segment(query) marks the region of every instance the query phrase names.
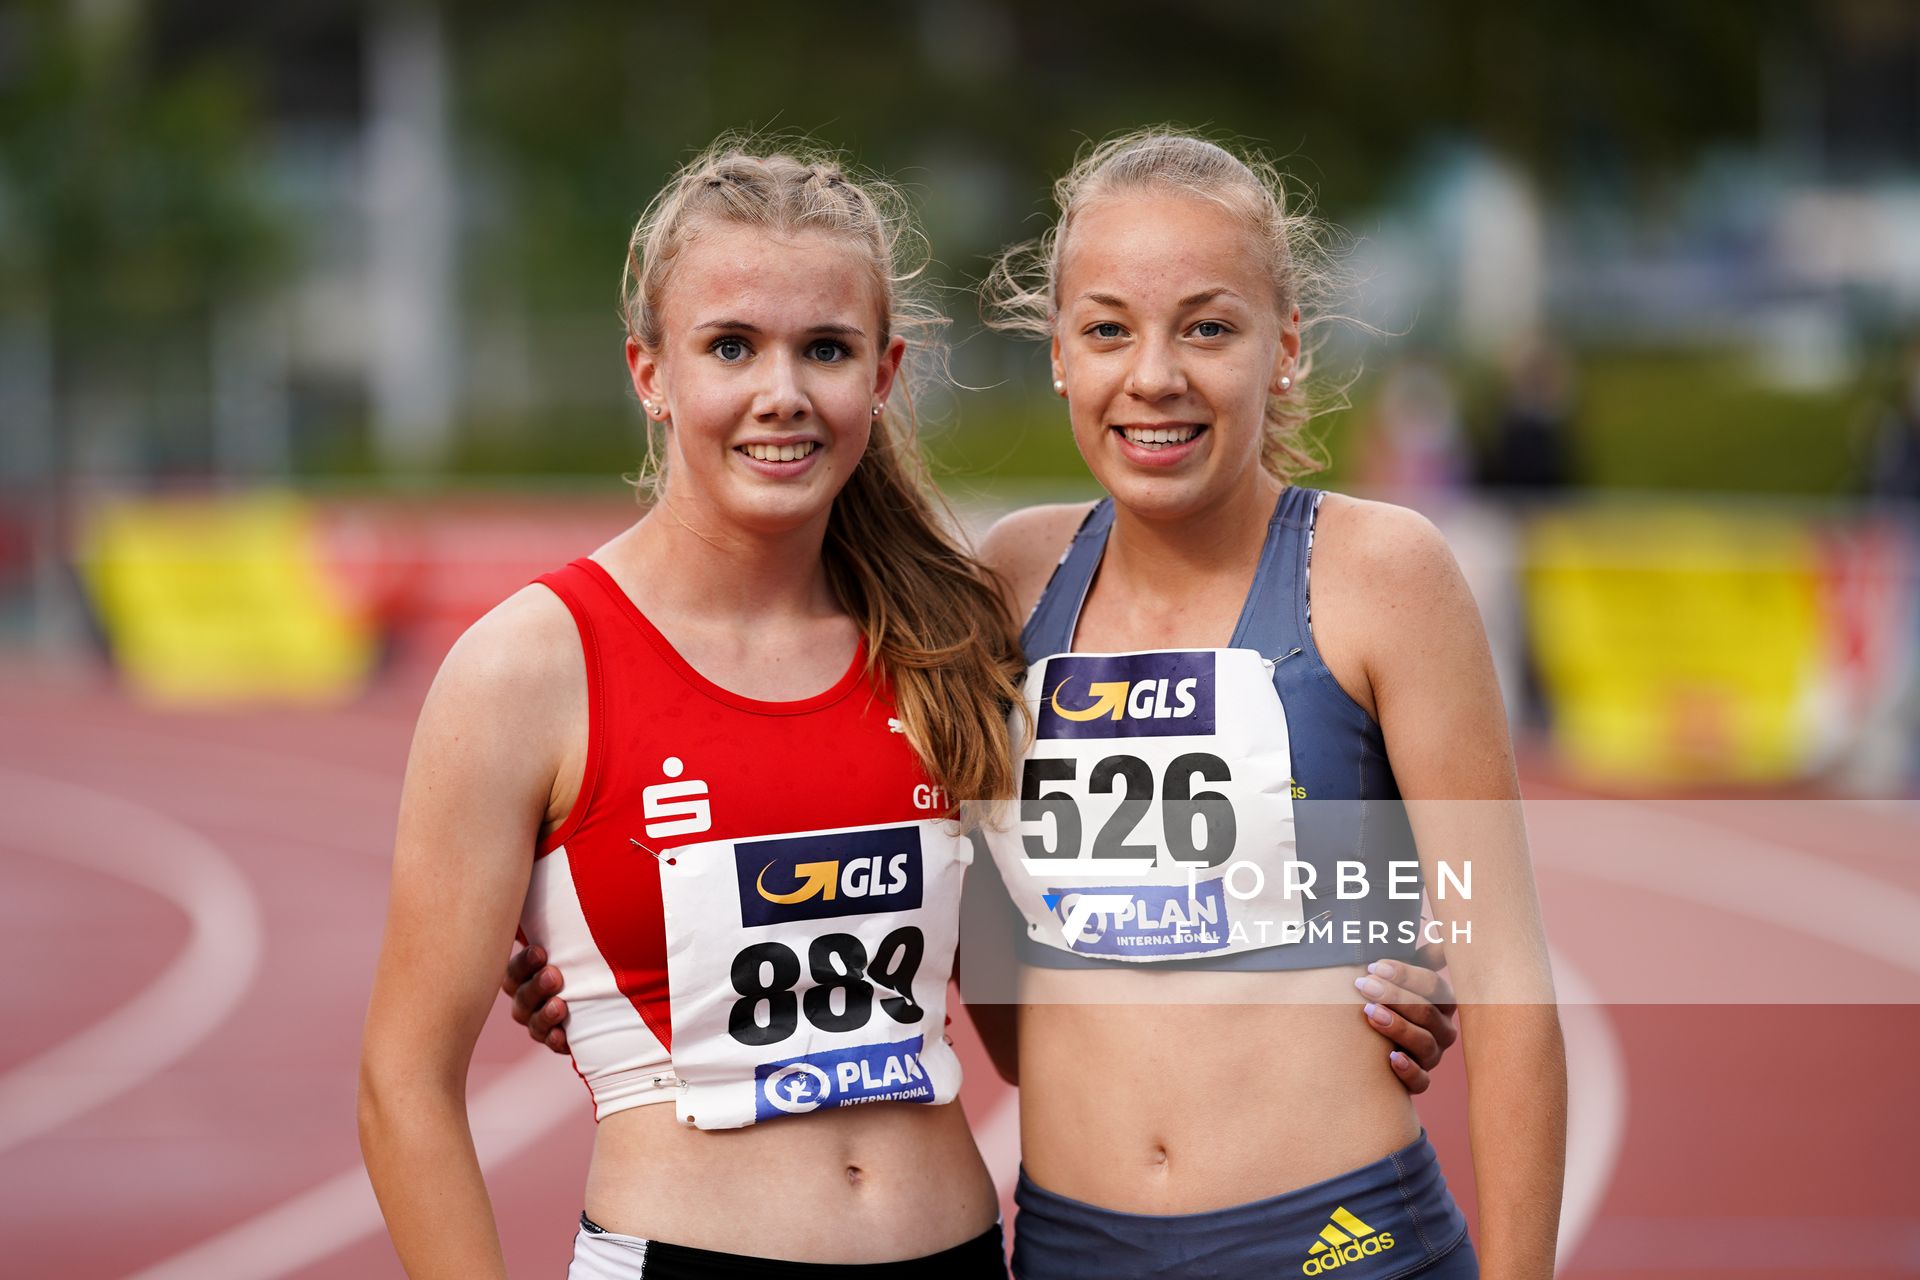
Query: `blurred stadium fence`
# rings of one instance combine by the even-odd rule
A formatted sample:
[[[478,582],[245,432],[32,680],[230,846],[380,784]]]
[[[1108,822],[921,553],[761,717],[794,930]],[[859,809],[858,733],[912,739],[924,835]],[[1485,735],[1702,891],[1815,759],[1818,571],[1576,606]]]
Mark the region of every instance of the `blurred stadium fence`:
[[[1920,538],[1913,512],[1740,500],[1608,495],[1540,505],[1469,499],[1438,513],[1480,601],[1515,721],[1531,727],[1569,777],[1607,787],[1817,785],[1873,795],[1906,790],[1920,728],[1915,659],[1920,652]],[[529,492],[331,497],[256,490],[232,495],[98,499],[72,514],[71,573],[33,572],[35,522],[16,513],[0,526],[0,603],[17,639],[32,632],[20,619],[61,611],[63,594],[82,601],[93,645],[135,698],[176,708],[340,703],[360,696],[374,681],[427,673],[465,626],[536,575],[600,544],[636,516],[631,497]],[[983,503],[963,513],[976,530],[997,513]]]

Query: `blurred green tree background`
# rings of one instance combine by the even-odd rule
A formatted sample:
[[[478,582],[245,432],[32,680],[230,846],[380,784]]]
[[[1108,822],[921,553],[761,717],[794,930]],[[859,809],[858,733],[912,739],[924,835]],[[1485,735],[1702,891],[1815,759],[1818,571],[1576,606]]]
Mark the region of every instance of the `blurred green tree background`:
[[[1614,487],[1841,493],[1858,484],[1862,433],[1894,383],[1900,341],[1920,311],[1920,267],[1877,268],[1873,238],[1836,257],[1826,239],[1871,217],[1895,240],[1915,227],[1910,192],[1920,168],[1920,12],[1904,4],[1633,0],[1609,6],[1315,0],[1186,8],[1128,2],[1032,6],[998,0],[809,6],[637,4],[590,0],[553,6],[29,0],[0,15],[0,394],[22,426],[0,463],[18,481],[55,469],[143,476],[352,477],[606,476],[632,467],[639,429],[619,354],[616,284],[631,221],[675,165],[724,129],[804,132],[911,187],[934,245],[964,392],[933,405],[927,439],[944,474],[963,487],[1085,484],[1037,352],[982,331],[970,289],[998,247],[1038,232],[1050,181],[1088,139],[1151,122],[1174,121],[1272,153],[1318,210],[1353,236],[1354,310],[1391,336],[1341,339],[1332,354],[1354,405],[1320,424],[1338,478],[1364,481],[1383,373],[1411,355],[1444,372],[1464,454],[1483,451],[1509,391],[1516,344],[1550,340],[1567,352],[1576,479]],[[1512,308],[1475,322],[1475,282],[1502,276],[1501,239],[1523,241]]]

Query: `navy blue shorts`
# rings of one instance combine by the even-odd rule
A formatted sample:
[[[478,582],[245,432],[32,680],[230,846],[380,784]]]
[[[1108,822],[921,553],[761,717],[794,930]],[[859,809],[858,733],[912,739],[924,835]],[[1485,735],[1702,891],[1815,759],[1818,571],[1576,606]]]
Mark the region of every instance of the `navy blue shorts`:
[[[1391,1280],[1401,1276],[1430,1280],[1477,1280],[1479,1268],[1463,1217],[1449,1191],[1425,1132],[1413,1144],[1380,1160],[1325,1181],[1267,1199],[1213,1211],[1181,1215],[1139,1215],[1106,1210],[1044,1190],[1022,1173],[1014,1196],[1018,1207],[1012,1263],[1015,1280],[1126,1280],[1179,1276],[1188,1280],[1239,1280],[1244,1277],[1329,1277],[1333,1280]]]

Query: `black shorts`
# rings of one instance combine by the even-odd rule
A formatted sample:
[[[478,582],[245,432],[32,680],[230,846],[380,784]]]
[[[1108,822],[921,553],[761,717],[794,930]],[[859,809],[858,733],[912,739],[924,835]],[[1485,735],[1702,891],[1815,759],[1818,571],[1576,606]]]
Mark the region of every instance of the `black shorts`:
[[[1001,1226],[997,1223],[975,1238],[941,1252],[914,1259],[872,1264],[823,1264],[731,1254],[606,1232],[582,1213],[569,1280],[811,1280],[828,1277],[855,1277],[859,1280],[971,1280],[1004,1280],[1007,1274]]]

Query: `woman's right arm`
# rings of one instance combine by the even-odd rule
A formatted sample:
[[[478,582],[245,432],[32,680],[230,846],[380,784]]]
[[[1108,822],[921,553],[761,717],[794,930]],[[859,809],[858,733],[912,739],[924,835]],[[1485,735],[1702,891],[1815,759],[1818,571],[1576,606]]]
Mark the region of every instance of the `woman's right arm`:
[[[426,699],[415,734],[402,796],[386,931],[366,1024],[360,1073],[359,1128],[365,1162],[397,1252],[410,1277],[505,1277],[504,1261],[466,1116],[465,1086],[470,1057],[497,987],[501,953],[513,938],[543,817],[551,807],[558,762],[565,757],[572,678],[585,683],[577,640],[564,606],[542,588],[528,588],[475,625],[451,651]]]

